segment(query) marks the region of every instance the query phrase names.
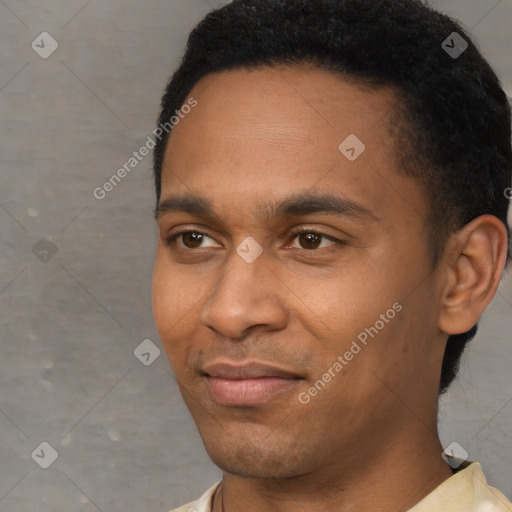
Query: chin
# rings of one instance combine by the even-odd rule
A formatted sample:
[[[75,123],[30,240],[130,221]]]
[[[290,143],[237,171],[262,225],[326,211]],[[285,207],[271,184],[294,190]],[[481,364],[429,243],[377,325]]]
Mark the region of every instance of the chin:
[[[292,470],[286,460],[286,456],[282,455],[279,459],[262,457],[261,454],[256,458],[248,457],[247,459],[244,455],[236,454],[231,457],[225,453],[208,453],[214,464],[224,472],[234,475],[246,478],[272,479],[287,478],[295,476],[301,473]]]
[[[303,474],[311,470],[303,461],[308,458],[297,452],[297,446],[293,447],[290,439],[284,440],[274,436],[273,443],[268,434],[259,443],[258,436],[235,437],[224,430],[224,438],[219,442],[220,437],[222,434],[218,432],[209,439],[203,439],[206,451],[213,463],[223,471],[230,474],[248,478],[269,478],[273,479],[280,478],[289,478]]]

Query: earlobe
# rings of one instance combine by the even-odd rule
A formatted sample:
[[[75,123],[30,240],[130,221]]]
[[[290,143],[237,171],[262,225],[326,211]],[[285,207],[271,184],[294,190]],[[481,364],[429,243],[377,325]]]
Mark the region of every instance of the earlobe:
[[[502,275],[507,255],[508,240],[506,226],[497,218],[490,215],[483,215],[470,222],[454,235],[451,246],[454,251],[448,264],[446,285],[441,298],[441,311],[439,321],[439,328],[448,335],[459,334],[468,331],[477,323],[481,315],[494,297]]]

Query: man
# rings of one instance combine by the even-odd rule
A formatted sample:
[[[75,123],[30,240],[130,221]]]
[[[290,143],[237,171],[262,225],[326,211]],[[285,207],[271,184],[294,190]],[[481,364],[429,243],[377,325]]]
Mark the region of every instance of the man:
[[[506,496],[487,484],[479,463],[457,460],[457,449],[443,451],[437,431],[437,399],[454,379],[465,344],[474,336],[479,318],[495,294],[508,256],[507,193],[511,177],[510,108],[496,76],[459,25],[416,0],[238,0],[210,13],[191,33],[184,58],[165,91],[158,125],[168,128],[155,149],[156,216],[160,235],[153,276],[153,308],[156,325],[181,391],[212,461],[223,471],[223,480],[177,511],[249,512],[274,511],[484,512],[512,510]]]

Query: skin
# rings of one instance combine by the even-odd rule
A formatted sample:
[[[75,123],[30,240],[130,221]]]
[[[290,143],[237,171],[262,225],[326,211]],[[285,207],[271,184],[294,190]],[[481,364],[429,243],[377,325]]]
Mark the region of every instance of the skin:
[[[199,103],[173,130],[164,157],[161,202],[174,195],[193,194],[211,200],[215,215],[209,218],[180,211],[162,211],[158,218],[159,238],[153,277],[153,309],[155,322],[182,394],[213,462],[223,470],[224,481],[214,500],[213,511],[234,511],[406,511],[453,474],[441,456],[442,449],[437,432],[437,406],[441,364],[448,334],[462,333],[474,325],[496,291],[505,261],[506,233],[503,223],[490,215],[479,217],[449,238],[437,269],[432,269],[425,225],[429,210],[420,184],[396,172],[398,147],[390,137],[387,122],[399,97],[391,88],[368,89],[310,65],[234,70],[205,76],[190,93]],[[284,368],[302,377],[294,387],[255,407],[221,406],[210,397],[200,368],[219,357],[238,361],[255,360]],[[345,197],[372,213],[368,216],[313,214],[271,217],[262,215],[265,205],[304,192]],[[350,347],[364,329],[374,325],[398,301],[403,309],[319,392],[305,405],[298,400]],[[366,144],[365,151],[352,163],[337,148],[351,132]],[[249,264],[235,250],[250,235],[264,251]],[[165,241],[169,236],[186,229],[206,234],[202,239],[180,236],[169,246]],[[296,228],[324,233],[317,239],[291,233]]]

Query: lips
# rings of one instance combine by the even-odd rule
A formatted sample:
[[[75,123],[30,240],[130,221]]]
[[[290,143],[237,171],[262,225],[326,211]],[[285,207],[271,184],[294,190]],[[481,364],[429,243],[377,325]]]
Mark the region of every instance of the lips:
[[[226,362],[218,362],[206,366],[202,372],[205,379],[207,389],[213,401],[221,405],[230,406],[254,406],[265,403],[279,395],[296,387],[302,378],[296,373],[276,366],[253,362],[240,363]]]
[[[228,379],[250,379],[268,377],[277,377],[287,379],[299,378],[299,375],[298,375],[278,367],[257,363],[247,363],[243,364],[229,363],[214,363],[205,367],[202,372],[212,377],[216,377]]]

